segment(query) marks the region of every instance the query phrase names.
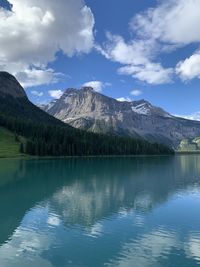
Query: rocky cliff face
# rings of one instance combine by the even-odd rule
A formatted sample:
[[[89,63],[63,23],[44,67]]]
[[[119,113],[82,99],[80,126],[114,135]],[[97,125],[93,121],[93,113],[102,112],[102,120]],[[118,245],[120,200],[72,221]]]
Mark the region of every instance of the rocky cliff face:
[[[161,142],[176,147],[183,138],[194,138],[200,135],[200,122],[192,121],[172,116],[167,112],[160,108],[152,106],[150,103],[144,100],[129,102],[120,102],[112,98],[105,96],[94,91],[91,87],[86,87],[79,90],[73,89],[67,89],[61,98],[51,103],[45,107],[45,111],[66,123],[74,127],[94,132],[97,132],[146,138],[147,140]]]
[[[27,98],[26,94],[24,90],[15,77],[10,74],[6,72],[0,72],[0,94],[1,96],[10,95],[15,98]]]

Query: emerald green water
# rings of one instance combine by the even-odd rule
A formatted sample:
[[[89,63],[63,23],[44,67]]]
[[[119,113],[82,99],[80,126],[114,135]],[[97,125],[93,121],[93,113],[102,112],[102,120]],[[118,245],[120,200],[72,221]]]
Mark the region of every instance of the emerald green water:
[[[0,267],[102,267],[194,267],[200,265],[200,155],[191,155],[189,156],[161,157],[69,159],[17,160],[0,160]]]

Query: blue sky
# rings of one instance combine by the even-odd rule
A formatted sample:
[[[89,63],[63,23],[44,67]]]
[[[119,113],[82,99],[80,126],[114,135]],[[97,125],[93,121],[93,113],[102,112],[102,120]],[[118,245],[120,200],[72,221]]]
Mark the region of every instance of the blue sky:
[[[58,97],[66,88],[71,87],[79,88],[84,85],[93,85],[97,91],[112,97],[133,100],[144,98],[153,104],[162,107],[173,114],[190,115],[200,110],[199,98],[200,94],[200,51],[199,47],[200,39],[200,0],[170,0],[166,1],[126,0],[101,0],[97,1],[91,0],[56,0],[10,0],[10,9],[7,1],[0,0],[0,53],[0,70],[5,70],[14,74],[26,88],[27,93],[31,101],[35,103],[44,103],[49,101],[54,97]]]

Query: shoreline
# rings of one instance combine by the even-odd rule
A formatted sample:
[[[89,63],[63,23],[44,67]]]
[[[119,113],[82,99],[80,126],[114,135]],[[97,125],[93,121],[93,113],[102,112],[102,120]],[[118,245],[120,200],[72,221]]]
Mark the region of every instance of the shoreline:
[[[81,156],[43,156],[45,157],[39,156],[25,156],[7,157],[0,157],[0,161],[2,159],[25,159],[29,160],[34,159],[68,159],[85,158],[127,158],[144,157],[164,157],[175,156],[176,154],[176,153],[174,154],[160,154],[162,155],[156,154],[158,155],[153,154],[145,155],[146,154],[138,155],[99,155]]]
[[[189,154],[187,155],[192,154],[200,154],[200,150],[196,150],[198,151],[175,151],[175,155],[176,154],[182,155],[180,154],[185,155]]]
[[[20,160],[18,159],[30,160],[35,159],[39,160],[46,159],[68,159],[87,158],[127,158],[146,157],[166,157],[173,156],[190,155],[194,155],[194,154],[198,155],[199,154],[200,156],[200,151],[175,151],[174,154],[151,154],[125,155],[98,155],[72,156],[34,156],[24,155],[10,156],[12,157],[6,156],[2,156],[1,155],[0,160],[11,159],[15,159]]]

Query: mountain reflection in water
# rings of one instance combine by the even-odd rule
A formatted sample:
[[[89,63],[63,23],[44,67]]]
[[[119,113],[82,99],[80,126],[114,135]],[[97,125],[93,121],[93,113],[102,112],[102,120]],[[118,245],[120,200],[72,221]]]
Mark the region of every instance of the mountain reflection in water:
[[[187,267],[200,265],[200,215],[199,211],[200,197],[200,156],[196,155],[185,156],[165,157],[99,158],[49,159],[35,160],[0,160],[0,245],[0,267],[12,267],[16,266],[25,267],[50,267],[70,266],[77,267],[104,266],[141,267],[152,266],[156,267],[175,266]]]

